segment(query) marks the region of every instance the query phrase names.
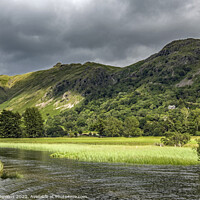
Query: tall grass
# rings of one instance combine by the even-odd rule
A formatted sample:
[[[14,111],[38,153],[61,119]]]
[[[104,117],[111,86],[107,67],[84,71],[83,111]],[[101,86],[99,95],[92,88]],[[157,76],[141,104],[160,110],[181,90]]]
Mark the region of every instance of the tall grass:
[[[11,173],[4,171],[3,171],[0,177],[3,179],[8,179],[6,178],[13,179],[19,179],[25,177],[23,175],[18,173],[18,172]]]
[[[0,160],[0,174],[3,170],[3,164]]]
[[[117,163],[138,164],[143,164],[166,165],[194,165],[198,164],[198,158],[196,152],[191,148],[166,147],[161,147],[149,145],[143,146],[118,145],[98,145],[76,144],[41,144],[19,143],[0,143],[0,148],[17,148],[31,150],[40,150],[52,152],[52,157],[61,158],[66,158],[80,161],[95,162]]]
[[[4,179],[11,178],[9,179],[14,179],[23,178],[23,175],[22,175],[17,172],[11,173],[4,171],[4,166],[2,162],[0,160],[0,178]]]

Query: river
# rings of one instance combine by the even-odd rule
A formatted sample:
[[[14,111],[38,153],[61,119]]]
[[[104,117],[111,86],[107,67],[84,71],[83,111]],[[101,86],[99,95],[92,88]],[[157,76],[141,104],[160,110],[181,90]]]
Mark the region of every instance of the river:
[[[179,199],[184,200],[200,199],[200,166],[164,166],[142,165],[126,165],[116,164],[94,163],[80,162],[64,159],[60,159],[50,158],[49,153],[47,152],[22,150],[16,149],[0,149],[0,159],[4,163],[6,171],[12,172],[16,171],[24,175],[24,178],[20,179],[0,179],[0,199],[96,199],[102,200],[106,199],[141,200],[151,199],[155,200],[162,199],[177,200]]]

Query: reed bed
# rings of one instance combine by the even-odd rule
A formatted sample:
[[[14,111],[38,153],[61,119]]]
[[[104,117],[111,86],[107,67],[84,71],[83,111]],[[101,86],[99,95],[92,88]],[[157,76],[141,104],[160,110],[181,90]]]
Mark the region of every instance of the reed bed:
[[[93,162],[117,163],[134,164],[142,164],[165,165],[195,165],[199,164],[197,154],[195,150],[189,147],[185,147],[181,148],[177,147],[162,147],[149,145],[143,146],[118,145],[99,145],[77,144],[39,144],[33,143],[35,144],[27,143],[0,143],[0,148],[16,148],[30,150],[39,150],[52,152],[51,156],[55,158],[64,158],[76,160],[80,161]]]
[[[4,167],[2,162],[0,160],[0,172],[1,174],[3,170],[3,166]]]

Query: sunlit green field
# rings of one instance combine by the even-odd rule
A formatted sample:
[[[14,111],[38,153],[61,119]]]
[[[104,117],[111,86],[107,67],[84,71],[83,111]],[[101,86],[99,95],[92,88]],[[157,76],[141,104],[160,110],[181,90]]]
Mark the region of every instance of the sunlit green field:
[[[37,150],[48,151],[52,153],[51,157],[72,159],[74,160],[92,162],[120,163],[133,164],[144,164],[167,165],[195,165],[199,163],[198,161],[196,152],[194,148],[196,144],[195,138],[192,138],[191,142],[187,146],[189,147],[165,147],[155,146],[155,143],[160,143],[160,137],[149,137],[127,138],[105,138],[83,137],[78,138],[42,138],[32,139],[28,138],[18,139],[0,139],[0,148],[17,148],[31,150]]]
[[[84,136],[86,137],[82,137],[72,138],[67,137],[43,138],[17,138],[19,139],[13,138],[0,138],[0,143],[34,143],[57,144],[61,143],[78,144],[92,144],[97,145],[95,144],[104,145],[153,145],[156,143],[160,143],[160,138],[162,137],[138,137],[134,138],[114,137],[115,138],[108,137],[102,138],[94,137],[90,137]]]
[[[103,138],[93,137],[89,137],[85,136],[87,137],[80,137],[74,138],[64,137],[46,138],[48,137],[42,138],[0,138],[0,143],[34,143],[57,144],[61,143],[78,144],[89,144],[110,145],[153,145],[156,143],[160,143],[160,141],[161,137],[155,137],[151,136],[145,137],[127,138],[121,137],[107,137]],[[196,139],[200,139],[200,136],[195,136],[197,137],[192,137],[192,138],[189,144],[185,145],[188,146],[193,146],[198,143],[196,143]]]

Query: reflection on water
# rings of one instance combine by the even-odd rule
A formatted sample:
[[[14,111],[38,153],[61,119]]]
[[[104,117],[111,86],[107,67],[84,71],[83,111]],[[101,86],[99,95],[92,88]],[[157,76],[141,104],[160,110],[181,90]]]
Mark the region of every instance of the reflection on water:
[[[41,200],[43,195],[65,195],[66,198],[73,199],[73,195],[88,199],[143,199],[171,199],[169,200],[176,199],[191,199],[200,199],[200,177],[200,166],[155,166],[139,165],[135,166],[131,165],[125,166],[117,164],[87,163],[73,161],[65,159],[60,159],[50,158],[48,152],[32,151],[9,149],[0,149],[0,158],[4,163],[6,171],[17,171],[24,175],[24,179],[14,180],[8,179],[4,180],[0,180],[0,195],[10,195],[14,196],[21,195],[28,195],[28,199],[37,199],[35,198],[31,198],[31,195],[41,195]]]

